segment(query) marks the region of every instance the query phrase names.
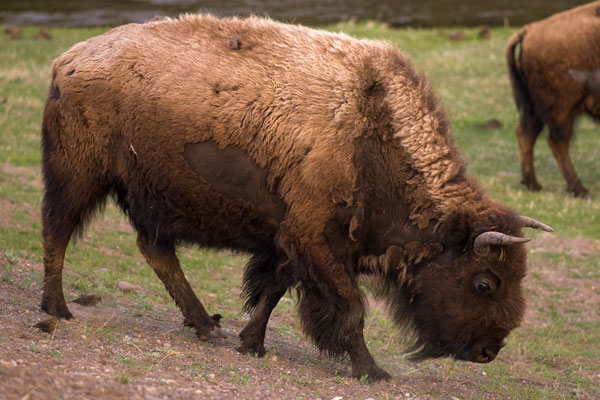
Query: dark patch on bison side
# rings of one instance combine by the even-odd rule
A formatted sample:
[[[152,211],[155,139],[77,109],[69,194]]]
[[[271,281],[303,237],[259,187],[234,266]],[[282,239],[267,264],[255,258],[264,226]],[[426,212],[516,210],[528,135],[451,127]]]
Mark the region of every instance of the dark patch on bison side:
[[[267,173],[265,169],[260,167],[253,159],[240,148],[234,145],[230,145],[220,150],[218,143],[211,141],[186,144],[182,155],[192,170],[198,174],[218,192],[228,197],[241,199],[252,204],[258,212],[266,217],[274,218],[278,222],[283,221],[285,214],[285,203],[274,194],[268,191],[267,178]]]

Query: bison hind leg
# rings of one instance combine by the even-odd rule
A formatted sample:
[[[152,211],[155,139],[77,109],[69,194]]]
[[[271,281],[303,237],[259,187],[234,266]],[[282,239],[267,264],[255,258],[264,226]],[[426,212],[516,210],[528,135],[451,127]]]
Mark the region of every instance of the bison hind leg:
[[[44,278],[41,308],[49,314],[59,318],[70,319],[72,315],[65,302],[62,283],[62,274],[66,249],[73,235],[80,235],[88,222],[96,211],[103,205],[108,193],[108,186],[104,180],[77,173],[75,168],[67,165],[66,157],[56,152],[51,152],[47,144],[44,149],[44,161],[43,168],[45,187],[42,209],[42,232],[44,256]]]
[[[159,240],[151,235],[147,235],[139,232],[137,242],[138,247],[146,259],[149,264],[163,283],[168,292],[182,312],[185,325],[195,328],[198,338],[205,339],[211,336],[211,331],[220,327],[219,320],[222,318],[220,314],[209,316],[204,307],[193,291],[182,270],[175,252],[175,247],[173,243],[166,243]]]
[[[244,275],[243,290],[246,300],[244,310],[252,314],[251,318],[239,335],[242,344],[237,349],[240,353],[249,354],[254,354],[260,357],[265,355],[264,339],[270,314],[292,282],[289,278],[281,276],[281,266],[280,259],[275,250],[270,249],[253,256],[246,267]]]

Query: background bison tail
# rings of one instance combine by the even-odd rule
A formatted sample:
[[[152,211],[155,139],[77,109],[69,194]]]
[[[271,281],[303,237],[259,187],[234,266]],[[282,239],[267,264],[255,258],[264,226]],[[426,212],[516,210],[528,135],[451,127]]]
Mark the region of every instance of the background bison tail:
[[[536,115],[532,98],[527,87],[526,79],[521,69],[521,63],[522,49],[521,44],[526,33],[526,29],[521,29],[510,38],[506,48],[506,57],[513,94],[516,106],[520,115],[520,125],[527,131],[531,131],[539,118]],[[519,53],[517,57],[517,50]]]

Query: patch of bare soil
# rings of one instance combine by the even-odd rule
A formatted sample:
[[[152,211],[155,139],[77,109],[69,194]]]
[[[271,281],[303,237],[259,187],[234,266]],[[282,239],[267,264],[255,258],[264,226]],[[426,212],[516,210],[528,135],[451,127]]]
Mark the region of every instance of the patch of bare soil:
[[[331,360],[321,355],[305,338],[280,334],[287,321],[280,315],[274,315],[270,323],[266,340],[267,356],[261,359],[239,354],[235,349],[239,344],[237,334],[246,322],[243,317],[224,319],[222,338],[201,342],[191,330],[182,326],[180,312],[159,306],[153,311],[146,311],[135,305],[137,296],[117,296],[117,302],[103,301],[93,307],[85,307],[73,302],[68,303],[76,319],[60,322],[52,335],[41,331],[33,326],[50,317],[38,309],[41,293],[40,282],[27,283],[34,271],[37,276],[43,268],[41,264],[20,259],[13,266],[8,283],[0,279],[0,399],[121,399],[297,399],[401,399],[424,398],[496,398],[497,394],[481,389],[487,378],[478,365],[463,364],[457,369],[447,366],[440,368],[436,361],[414,364],[405,360],[376,357],[394,377],[392,381],[370,385],[351,379],[349,362]],[[553,381],[539,381],[517,376],[512,377],[519,382],[548,387]],[[498,362],[523,362],[501,354]],[[563,384],[557,383],[559,393],[565,393]],[[373,308],[381,311],[381,303],[372,303]],[[464,373],[463,368],[476,373]]]
[[[596,321],[599,316],[598,304],[600,304],[600,288],[596,279],[588,279],[584,276],[578,276],[578,271],[567,265],[536,265],[534,271],[536,278],[528,277],[525,282],[527,290],[532,294],[530,298],[534,304],[543,302],[545,297],[551,294],[559,298],[555,306],[561,313],[577,310],[579,322],[587,322]],[[562,238],[544,234],[535,239],[536,247],[531,250],[533,253],[538,252],[557,254],[565,254],[577,259],[589,256],[600,255],[600,240],[581,238]],[[539,321],[539,313],[534,305],[527,308],[526,320],[540,322],[542,326],[546,326],[545,322]]]
[[[539,236],[535,240],[535,247],[530,251],[535,252],[543,252],[550,253],[565,254],[576,258],[580,258],[586,255],[596,254],[600,254],[600,240],[597,240],[585,238],[563,238],[551,235],[552,234],[544,234]]]
[[[60,320],[54,334],[45,333],[32,326],[50,317],[38,308],[40,292],[39,287],[26,287],[18,283],[19,274],[14,274],[12,283],[0,282],[0,398],[13,399],[44,399],[51,398],[74,399],[90,398],[165,399],[191,398],[206,399],[238,398],[249,399],[300,398],[333,398],[340,395],[343,399],[362,398],[414,398],[409,389],[395,382],[366,385],[350,378],[350,370],[347,362],[338,362],[319,356],[314,347],[297,343],[287,338],[267,334],[266,344],[269,352],[266,358],[261,359],[239,354],[235,349],[239,344],[237,334],[245,322],[241,319],[225,321],[222,338],[205,342],[198,340],[191,330],[182,327],[179,314],[171,313],[168,319],[157,318],[149,314],[136,314],[126,303],[111,307],[102,302],[94,307],[84,307],[69,301],[69,307],[75,317],[72,321]],[[18,263],[21,268],[29,265]]]
[[[9,177],[9,181],[14,182],[18,181],[29,185],[37,189],[42,189],[43,186],[41,176],[41,171],[39,167],[26,167],[16,166],[9,163],[0,163],[0,169],[5,176]]]
[[[0,199],[0,227],[8,228],[14,226],[14,216],[16,209],[17,211],[17,206],[10,202],[4,199]]]

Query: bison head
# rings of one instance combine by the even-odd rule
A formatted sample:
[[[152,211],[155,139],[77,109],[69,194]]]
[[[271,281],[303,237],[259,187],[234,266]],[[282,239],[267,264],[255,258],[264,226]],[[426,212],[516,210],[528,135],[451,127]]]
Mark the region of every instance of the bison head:
[[[396,268],[387,266],[386,279],[381,292],[388,301],[397,322],[410,325],[415,330],[416,338],[412,358],[416,360],[448,356],[458,359],[481,363],[492,361],[504,345],[504,340],[512,329],[519,325],[523,316],[525,306],[521,286],[526,267],[526,250],[522,243],[531,239],[508,235],[498,232],[484,232],[465,238],[456,238],[462,245],[444,246],[437,255],[411,265],[405,256]],[[524,226],[553,231],[549,227],[527,217],[518,217]],[[379,257],[380,263],[388,264],[392,252],[388,251],[385,256]]]

